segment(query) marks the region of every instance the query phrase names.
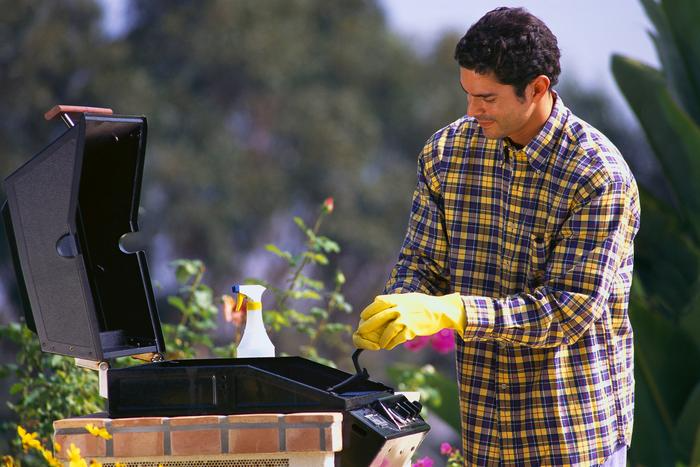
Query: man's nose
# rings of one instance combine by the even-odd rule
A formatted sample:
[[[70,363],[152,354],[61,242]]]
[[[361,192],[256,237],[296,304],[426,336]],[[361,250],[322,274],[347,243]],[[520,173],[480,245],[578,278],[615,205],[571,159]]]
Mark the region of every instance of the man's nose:
[[[478,104],[478,99],[467,99],[467,114],[468,116],[473,117],[482,113],[483,113],[480,104]]]

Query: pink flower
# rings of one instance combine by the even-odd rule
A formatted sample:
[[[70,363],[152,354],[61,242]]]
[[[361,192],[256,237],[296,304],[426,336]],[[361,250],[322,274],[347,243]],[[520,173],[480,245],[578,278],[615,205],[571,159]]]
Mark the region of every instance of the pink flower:
[[[450,352],[454,350],[455,345],[454,340],[454,334],[452,330],[448,329],[442,329],[442,330],[430,337],[430,343],[434,350],[441,354],[445,354]]]
[[[411,465],[413,466],[411,467],[433,467],[434,462],[431,458],[426,456],[426,457],[419,459]]]
[[[413,339],[404,343],[404,346],[409,350],[414,352],[419,350],[429,344],[430,336],[418,336]]]
[[[334,201],[332,197],[329,197],[324,200],[323,205],[322,207],[323,211],[329,214],[333,212],[334,206]]]
[[[442,442],[440,446],[440,453],[443,455],[450,455],[452,452],[452,447],[449,443],[445,442]]]

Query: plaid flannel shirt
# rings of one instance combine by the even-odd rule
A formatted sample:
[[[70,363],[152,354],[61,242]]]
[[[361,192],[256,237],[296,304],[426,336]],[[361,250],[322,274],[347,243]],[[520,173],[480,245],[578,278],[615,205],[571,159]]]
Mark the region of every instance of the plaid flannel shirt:
[[[465,116],[431,136],[419,157],[418,184],[414,194],[408,232],[384,293],[419,292],[435,295],[457,292],[463,297],[467,321],[463,340],[457,336],[457,365],[462,423],[463,454],[468,465],[601,465],[619,444],[630,444],[633,418],[633,337],[627,311],[633,264],[633,239],[639,227],[639,197],[634,177],[617,149],[601,133],[571,113],[556,94],[553,109],[541,132],[526,146],[518,150],[508,139],[487,139],[474,119]]]

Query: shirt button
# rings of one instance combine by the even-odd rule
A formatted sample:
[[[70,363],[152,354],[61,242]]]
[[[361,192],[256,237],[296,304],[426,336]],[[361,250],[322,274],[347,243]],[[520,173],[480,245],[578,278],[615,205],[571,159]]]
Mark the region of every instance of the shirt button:
[[[508,389],[508,385],[504,383],[500,385],[500,387],[503,391],[504,390]]]

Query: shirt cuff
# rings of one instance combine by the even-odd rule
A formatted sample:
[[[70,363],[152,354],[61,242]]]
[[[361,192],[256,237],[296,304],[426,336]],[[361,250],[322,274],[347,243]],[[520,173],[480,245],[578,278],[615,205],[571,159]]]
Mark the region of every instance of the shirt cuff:
[[[495,300],[487,297],[473,296],[461,296],[464,305],[466,320],[466,325],[464,331],[464,340],[479,340],[493,338],[493,334],[495,323]]]

